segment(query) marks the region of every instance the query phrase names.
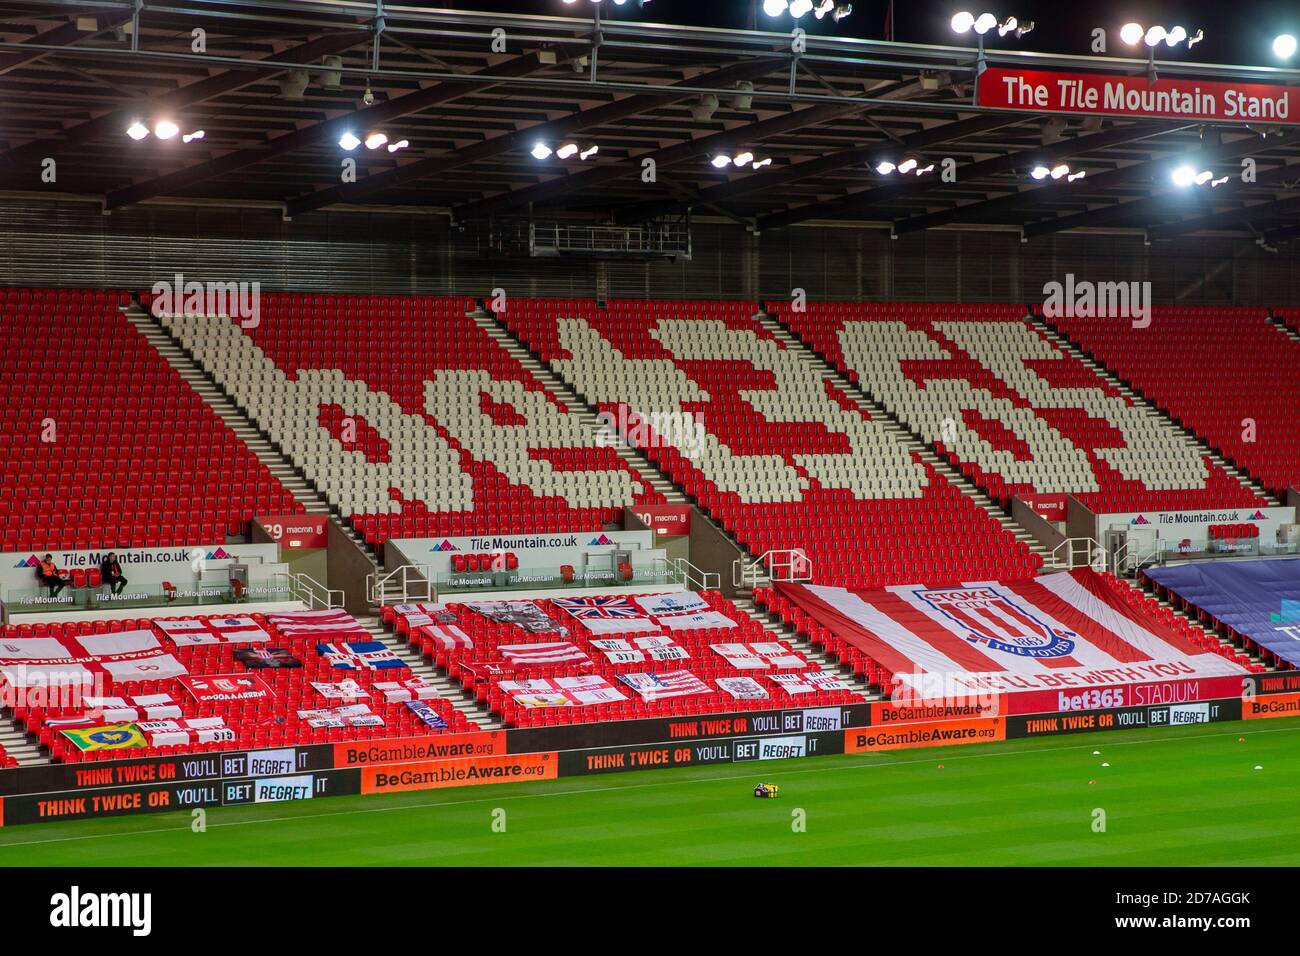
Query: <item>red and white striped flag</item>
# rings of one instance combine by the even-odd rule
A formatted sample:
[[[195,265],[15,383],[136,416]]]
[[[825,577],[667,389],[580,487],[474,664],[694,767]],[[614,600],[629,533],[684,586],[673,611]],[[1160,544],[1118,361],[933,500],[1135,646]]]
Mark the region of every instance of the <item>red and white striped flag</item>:
[[[183,714],[181,708],[169,694],[129,695],[117,697],[105,697],[87,696],[81,700],[86,711],[79,716],[47,719],[44,723],[53,729],[99,726],[105,724],[178,718]]]
[[[362,634],[369,636],[369,632],[348,612],[342,609],[284,612],[266,616],[267,622],[273,625],[279,635],[292,638],[316,639],[323,642],[346,640],[349,635]]]
[[[780,585],[780,590],[818,622],[889,669],[915,697],[930,684],[925,675],[941,675],[965,692],[1018,693],[1066,688],[1137,684],[1159,680],[1234,677],[1247,673],[1239,665],[1191,644],[1174,630],[1123,602],[1095,571],[1081,569],[1014,582],[974,582],[950,587],[902,586],[858,591],[811,585]]]
[[[576,646],[567,642],[549,642],[533,644],[505,645],[497,647],[505,661],[516,666],[540,666],[564,664],[590,664],[590,658]]]
[[[453,625],[442,626],[430,624],[417,628],[417,634],[425,636],[438,646],[446,650],[459,649],[472,649],[474,645],[473,641],[460,627]]]

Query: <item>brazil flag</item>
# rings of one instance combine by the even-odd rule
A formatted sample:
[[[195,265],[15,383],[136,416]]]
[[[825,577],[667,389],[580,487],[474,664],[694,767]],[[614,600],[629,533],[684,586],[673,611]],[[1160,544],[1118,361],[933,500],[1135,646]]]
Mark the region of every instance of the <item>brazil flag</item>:
[[[84,728],[63,730],[63,734],[82,751],[114,750],[147,747],[147,741],[138,727],[133,722]]]

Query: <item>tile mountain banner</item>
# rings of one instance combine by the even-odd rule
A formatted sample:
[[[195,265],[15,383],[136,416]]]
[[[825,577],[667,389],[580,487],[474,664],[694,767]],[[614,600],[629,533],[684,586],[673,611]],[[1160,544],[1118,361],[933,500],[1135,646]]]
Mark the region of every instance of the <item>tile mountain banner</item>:
[[[949,587],[897,586],[869,591],[779,582],[778,590],[832,633],[876,659],[896,676],[896,696],[911,699],[994,693],[1012,696],[1039,691],[1058,692],[1081,688],[1130,687],[1160,682],[1193,681],[1198,689],[1223,696],[1240,693],[1240,677],[1248,672],[1237,664],[1196,647],[1174,631],[1127,605],[1093,570],[1081,569],[1015,582],[976,582]],[[1153,702],[1138,695],[1126,703]]]
[[[1206,562],[1150,569],[1147,573],[1150,578],[1287,662],[1300,668],[1300,559],[1271,559],[1252,561]]]
[[[188,674],[186,667],[164,650],[158,638],[151,630],[143,629],[104,634],[57,638],[27,638],[0,640],[0,674],[13,687],[62,686],[93,683],[96,675],[104,675],[116,682],[128,682],[165,679]]]

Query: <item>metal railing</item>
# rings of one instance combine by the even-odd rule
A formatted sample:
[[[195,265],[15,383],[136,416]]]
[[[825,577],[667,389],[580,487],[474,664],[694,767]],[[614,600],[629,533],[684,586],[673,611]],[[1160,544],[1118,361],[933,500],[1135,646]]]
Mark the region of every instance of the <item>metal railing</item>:
[[[697,567],[684,558],[676,558],[666,562],[687,587],[700,591],[707,590],[718,590],[721,586],[721,575],[717,572],[706,571]]]
[[[733,585],[738,588],[753,588],[760,580],[785,581],[795,582],[812,580],[812,562],[800,548],[787,550],[770,550],[751,561],[746,561],[743,557],[735,560],[732,565],[733,577]]]
[[[330,609],[344,606],[346,593],[341,589],[332,589],[304,573],[279,572],[277,576],[288,580],[289,592],[293,598],[307,604],[311,609]]]
[[[371,573],[366,577],[366,598],[369,605],[378,607],[386,603],[406,603],[429,602],[436,600],[436,591],[430,565],[403,565],[385,574]]]
[[[1164,552],[1159,541],[1144,546],[1141,542],[1125,541],[1110,557],[1110,570],[1118,577],[1152,564],[1161,564],[1164,560]]]
[[[1109,566],[1104,550],[1096,539],[1089,537],[1066,538],[1052,550],[1049,567],[1056,570],[1065,570],[1092,566],[1095,570],[1104,570]]]

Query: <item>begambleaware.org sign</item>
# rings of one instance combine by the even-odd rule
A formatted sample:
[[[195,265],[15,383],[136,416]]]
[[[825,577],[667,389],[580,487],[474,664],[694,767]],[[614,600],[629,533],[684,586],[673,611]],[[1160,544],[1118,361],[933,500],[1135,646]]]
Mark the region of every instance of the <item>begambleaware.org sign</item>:
[[[982,107],[1033,111],[1180,119],[1194,121],[1300,123],[1300,88],[1251,83],[1163,78],[1151,82],[1145,75],[1115,75],[990,68],[980,75],[977,102]]]

